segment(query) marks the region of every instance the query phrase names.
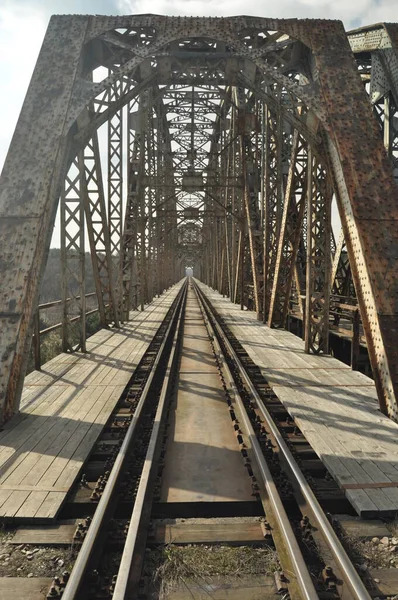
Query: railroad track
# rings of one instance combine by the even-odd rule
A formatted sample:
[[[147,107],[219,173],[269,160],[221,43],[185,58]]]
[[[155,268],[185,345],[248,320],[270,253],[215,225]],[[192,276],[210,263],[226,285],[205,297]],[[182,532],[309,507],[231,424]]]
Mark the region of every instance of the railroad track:
[[[247,429],[253,437],[253,446],[256,450],[256,456],[259,465],[267,464],[266,457],[273,456],[275,450],[288,478],[293,494],[297,500],[297,505],[302,515],[300,521],[303,537],[307,543],[314,543],[320,554],[320,559],[324,564],[322,574],[327,590],[344,598],[370,599],[370,595],[352,563],[325,513],[319,504],[313,492],[273,419],[250,376],[247,368],[231,342],[232,337],[221,324],[213,308],[197,285],[195,288],[207,318],[210,335],[214,335],[221,353],[228,366],[227,373],[229,387],[237,386],[235,396]],[[296,576],[301,597],[306,598],[316,598],[318,594],[309,575],[307,567],[303,568],[304,559],[297,552],[298,541],[291,538],[293,533],[289,518],[283,509],[283,503],[268,468],[264,472],[264,484],[272,504],[273,521],[280,530]],[[269,512],[265,503],[266,514],[269,521]],[[270,396],[274,396],[271,390],[267,390]],[[249,422],[255,426],[250,427]]]
[[[176,351],[181,338],[184,309],[187,288],[185,284],[170,310],[167,319],[167,328],[140,395],[138,402],[111,470],[107,475],[102,494],[90,525],[84,536],[84,540],[70,576],[65,586],[60,587],[55,581],[50,591],[50,596],[68,599],[86,597],[82,594],[103,593],[103,583],[95,567],[99,546],[103,548],[110,517],[114,515],[117,505],[117,496],[125,482],[125,478],[129,478],[136,469],[134,446],[138,445],[139,456],[143,457],[143,448],[147,449],[143,460],[138,461],[142,473],[135,473],[133,495],[133,508],[125,542],[125,546],[117,577],[112,580],[109,591],[114,598],[124,598],[127,592],[127,585],[130,580],[129,575],[136,541],[131,546],[131,537],[137,538],[138,530],[143,528],[145,502],[149,489],[150,478],[156,456],[160,450],[159,440],[162,430],[162,420],[175,369],[177,355]]]
[[[211,345],[225,395],[225,411],[229,413],[228,426],[234,430],[238,447],[260,509],[263,515],[264,544],[275,547],[281,565],[275,576],[277,592],[286,598],[301,599],[332,598],[369,600],[372,596],[354,567],[332,525],[298,463],[275,416],[281,413],[273,393],[216,313],[208,300],[194,282],[186,283],[176,299],[148,352],[126,390],[121,402],[122,408],[129,404],[129,414],[120,413],[120,404],[111,420],[110,432],[117,435],[117,443],[105,464],[107,470],[99,478],[91,496],[93,515],[76,528],[75,541],[80,547],[73,569],[62,578],[55,578],[46,597],[67,600],[105,598],[116,600],[150,597],[142,581],[142,571],[151,523],[153,502],[158,498],[163,467],[166,460],[167,421],[179,368],[184,332],[184,313],[188,293],[195,293]],[[113,575],[103,575],[101,567],[116,544],[117,561],[112,563]],[[284,415],[287,430],[292,427]],[[79,484],[84,486],[85,474]]]

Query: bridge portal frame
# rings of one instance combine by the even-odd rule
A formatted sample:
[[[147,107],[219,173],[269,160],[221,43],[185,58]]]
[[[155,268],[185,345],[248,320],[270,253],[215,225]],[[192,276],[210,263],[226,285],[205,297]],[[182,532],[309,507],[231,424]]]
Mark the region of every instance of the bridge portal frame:
[[[396,341],[398,330],[398,273],[395,267],[398,256],[398,216],[397,191],[388,159],[343,26],[339,21],[266,19],[251,17],[211,18],[170,17],[140,15],[112,17],[92,16],[56,16],[51,19],[4,166],[0,184],[0,277],[3,285],[0,294],[0,319],[2,335],[0,341],[0,406],[3,422],[18,410],[30,343],[33,319],[51,238],[58,202],[70,164],[96,134],[98,127],[111,118],[129,101],[158,81],[166,81],[169,74],[167,60],[153,61],[154,57],[181,39],[202,37],[218,41],[233,49],[237,68],[232,70],[231,83],[237,86],[246,76],[245,66],[255,65],[273,83],[282,85],[305,104],[310,116],[298,121],[298,126],[316,154],[325,149],[322,159],[328,166],[337,200],[378,394],[381,410],[396,419],[398,415],[398,348]],[[99,83],[94,83],[89,76],[99,60],[95,55],[105,47],[98,42],[114,43],[115,29],[144,27],[152,33],[146,44],[132,50],[132,56]],[[248,45],[245,39],[262,31],[282,32],[297,44],[301,52],[302,80],[292,80],[257,47]],[[118,307],[113,306],[115,321]],[[119,82],[118,93],[113,92]]]

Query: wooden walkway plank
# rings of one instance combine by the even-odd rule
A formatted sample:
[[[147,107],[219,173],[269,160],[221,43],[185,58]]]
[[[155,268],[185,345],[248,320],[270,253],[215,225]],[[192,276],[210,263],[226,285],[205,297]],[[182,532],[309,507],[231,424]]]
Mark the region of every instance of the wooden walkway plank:
[[[51,466],[53,470],[53,464],[57,457],[66,453],[69,445],[75,446],[76,442],[76,436],[79,437],[81,425],[86,421],[91,422],[93,409],[95,414],[102,406],[101,396],[103,392],[102,388],[91,389],[89,394],[83,392],[74,400],[75,413],[69,413],[68,419],[61,418],[52,431],[51,437],[52,441],[45,449],[41,448],[37,448],[32,454],[32,459],[36,461],[29,473],[23,475],[20,480],[27,484],[36,484]],[[24,461],[25,466],[30,462],[27,457]]]
[[[35,514],[39,508],[43,503],[49,492],[47,491],[32,491],[26,499],[19,510],[15,514],[15,518],[28,518]]]
[[[55,486],[60,487],[66,486],[72,471],[70,467],[71,464],[77,466],[72,472],[76,472],[76,468],[80,469],[87,452],[88,445],[87,440],[89,436],[92,447],[100,434],[113,408],[119,399],[124,388],[122,385],[117,388],[105,388],[101,397],[101,404],[95,414],[90,415],[91,421],[87,420],[76,432],[73,438],[63,450],[62,456],[58,456],[54,462],[50,471],[40,480],[40,484],[47,484],[51,483]],[[86,439],[83,453],[81,447]]]
[[[264,376],[316,452],[342,489],[359,514],[393,514],[398,512],[398,425],[380,413],[374,381],[330,356],[305,354],[303,341],[298,337],[284,330],[269,328],[257,320],[254,313],[240,310],[240,306],[234,304],[206,286],[198,282],[218,312],[253,360],[260,368]],[[358,489],[349,489],[350,485],[363,486]]]
[[[10,495],[6,501],[5,501],[1,507],[1,515],[5,517],[13,517],[23,504],[30,494],[32,492],[26,491],[15,490],[17,491],[12,491]]]
[[[98,438],[113,409],[182,285],[182,281],[155,300],[142,312],[131,313],[132,321],[124,324],[120,329],[102,330],[87,339],[87,354],[62,354],[43,366],[42,372],[29,374],[25,382],[21,412],[8,422],[0,434],[0,518],[53,519],[65,500],[66,495],[82,468],[85,460],[95,442]]]
[[[45,461],[47,454],[51,455],[56,449],[62,447],[65,437],[69,436],[71,429],[73,430],[77,423],[73,421],[74,410],[73,406],[77,412],[84,390],[79,390],[70,400],[68,417],[64,417],[62,413],[51,419],[47,419],[48,428],[46,428],[46,435],[41,437],[35,445],[21,453],[22,462],[17,466],[15,461],[12,466],[1,478],[0,483],[17,484],[21,482],[25,477],[29,480],[36,475],[31,473],[33,467],[39,474],[40,470],[39,466],[41,458]],[[90,402],[95,402],[95,392],[90,397]],[[41,428],[38,433],[43,434],[43,428]]]
[[[11,495],[13,491],[13,490],[0,489],[0,510],[1,508]]]
[[[52,578],[36,577],[29,578],[23,577],[2,577],[0,580],[0,598],[3,600],[46,600],[48,592],[52,582]]]
[[[29,517],[35,516],[35,518],[46,519],[53,519],[58,512],[62,505],[67,495],[63,492],[49,492],[43,502],[38,506],[36,511],[32,513]]]
[[[67,483],[72,479],[74,481],[83,465],[85,458],[98,438],[108,418],[113,407],[123,392],[124,386],[120,386],[119,388],[114,388],[112,391],[110,396],[101,413],[97,418],[94,423],[90,426],[71,457],[59,476],[54,485],[62,487],[69,484]]]
[[[0,440],[0,485],[4,477],[6,477],[9,470],[14,470],[20,463],[23,460],[24,452],[31,451],[35,446],[47,433],[53,422],[51,418],[54,415],[45,415],[41,416],[39,415],[27,415],[24,422],[23,427],[17,427],[15,433],[15,439],[12,438],[12,432],[9,440],[6,441]],[[70,390],[65,388],[59,389],[56,385],[52,391],[51,395],[54,400],[54,409],[58,403],[61,404],[70,397]]]

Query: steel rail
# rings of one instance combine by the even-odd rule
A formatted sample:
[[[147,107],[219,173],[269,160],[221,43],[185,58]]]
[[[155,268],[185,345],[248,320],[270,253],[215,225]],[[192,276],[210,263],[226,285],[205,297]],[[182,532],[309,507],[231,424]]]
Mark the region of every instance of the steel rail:
[[[297,463],[257,391],[239,357],[234,350],[219,324],[215,321],[222,334],[224,341],[244,381],[255,401],[266,423],[275,439],[292,475],[295,479],[305,500],[310,508],[315,519],[318,528],[330,549],[343,576],[348,587],[358,600],[371,600],[371,597],[339,540],[327,517],[323,511]],[[214,310],[210,302],[195,282],[196,287],[205,299],[209,309],[214,315]]]
[[[133,560],[137,549],[139,533],[142,520],[142,516],[148,494],[148,489],[153,471],[153,467],[156,462],[156,456],[158,448],[159,436],[172,381],[172,377],[176,363],[177,353],[181,338],[184,309],[187,288],[182,301],[177,326],[162,388],[150,440],[147,451],[133,510],[130,521],[122,556],[112,597],[112,600],[124,600],[132,586],[131,575]]]
[[[265,458],[245,407],[236,386],[232,375],[219,344],[213,327],[206,315],[206,309],[200,293],[196,293],[201,307],[206,326],[223,364],[223,368],[229,380],[230,390],[234,394],[234,398],[239,407],[240,411],[255,457],[265,488],[272,506],[273,512],[281,533],[283,541],[296,577],[301,597],[306,600],[315,600],[318,596],[311,576],[308,569],[280,496]],[[219,324],[215,321],[218,333],[225,343],[225,336]],[[198,290],[196,284],[194,290]]]
[[[133,439],[137,424],[142,412],[157,369],[165,351],[165,349],[171,330],[182,301],[187,284],[185,283],[182,287],[177,297],[175,308],[152,368],[145,385],[139,401],[124,439],[95,512],[93,518],[73,567],[62,596],[63,600],[82,600],[78,595],[91,558],[104,523],[105,517],[123,467],[128,456],[130,445]]]

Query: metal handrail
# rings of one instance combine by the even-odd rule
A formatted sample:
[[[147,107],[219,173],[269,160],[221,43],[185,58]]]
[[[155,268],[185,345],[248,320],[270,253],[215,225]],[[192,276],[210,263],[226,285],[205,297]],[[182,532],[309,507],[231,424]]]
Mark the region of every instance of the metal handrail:
[[[65,300],[56,300],[44,303],[38,305],[34,318],[33,329],[33,338],[32,342],[34,353],[34,362],[36,371],[41,369],[41,353],[40,340],[41,336],[57,330],[63,327],[63,322],[57,323],[43,329],[40,329],[40,311],[43,310],[63,305],[65,301],[67,304],[73,300],[78,300],[82,297],[80,295],[75,297],[69,297]],[[85,317],[86,317],[99,312],[99,307],[85,312]],[[78,315],[69,319],[69,323],[73,323],[79,321],[82,315]],[[97,292],[96,291],[85,294],[85,299],[97,296]],[[137,283],[131,286],[136,289],[136,296],[137,294],[137,288],[141,285]],[[105,307],[109,307],[108,303]]]
[[[34,316],[33,329],[33,336],[32,343],[34,354],[34,363],[36,371],[41,369],[41,341],[40,343],[41,336],[62,328],[63,324],[62,322],[57,323],[41,330],[40,327],[40,311],[57,306],[60,306],[64,304],[64,300],[56,300],[45,303],[39,304]],[[89,316],[98,312],[98,308],[85,312],[85,317]],[[68,320],[72,323],[81,319],[81,315],[78,315]],[[97,295],[95,291],[84,295],[86,299]],[[78,296],[74,298],[68,297],[65,302],[69,302],[74,299],[78,300],[82,296]]]

